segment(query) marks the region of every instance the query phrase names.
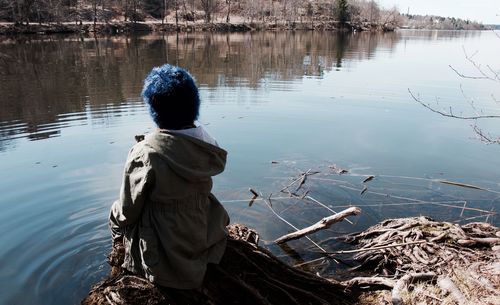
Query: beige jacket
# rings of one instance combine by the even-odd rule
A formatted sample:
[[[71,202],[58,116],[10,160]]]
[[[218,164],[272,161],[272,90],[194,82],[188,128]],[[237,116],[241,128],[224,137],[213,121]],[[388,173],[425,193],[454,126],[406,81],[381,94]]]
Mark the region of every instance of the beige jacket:
[[[226,211],[212,193],[212,176],[221,173],[224,169],[227,154],[225,150],[187,135],[165,131],[156,131],[146,136],[145,140],[138,143],[131,149],[127,159],[119,200],[113,203],[110,213],[110,225],[114,239],[124,236],[125,256],[124,268],[135,273],[143,275],[151,281],[163,286],[181,289],[191,289],[199,287],[202,283],[208,263],[218,263],[225,251],[227,231],[225,226],[230,222]]]

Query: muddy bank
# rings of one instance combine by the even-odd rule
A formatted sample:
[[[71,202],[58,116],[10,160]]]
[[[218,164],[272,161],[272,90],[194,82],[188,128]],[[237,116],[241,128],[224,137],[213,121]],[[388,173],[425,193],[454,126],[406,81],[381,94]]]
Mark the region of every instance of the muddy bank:
[[[124,22],[116,22],[114,23],[99,23],[94,26],[92,23],[76,24],[71,24],[67,23],[61,24],[31,24],[27,25],[15,24],[0,24],[0,35],[38,34],[53,34],[57,33],[64,34],[90,34],[94,33],[100,35],[110,35],[138,33],[165,32],[192,32],[196,31],[223,32],[243,32],[261,29],[260,27],[253,27],[247,24],[213,23],[180,24],[177,26],[172,23],[168,23],[162,24],[158,23]]]
[[[95,28],[94,25],[89,23],[81,24],[74,24],[62,23],[60,24],[0,24],[0,35],[14,35],[37,34],[74,34],[87,33],[112,34],[119,33],[142,32],[147,32],[152,31],[150,27],[144,24],[136,23],[122,23],[96,24]]]
[[[113,269],[111,275],[104,281],[94,286],[89,295],[81,304],[89,305],[106,303],[113,304],[147,304],[183,304],[398,304],[493,304],[500,296],[500,229],[486,223],[471,223],[461,226],[445,222],[438,222],[426,217],[417,217],[386,220],[362,232],[345,236],[335,241],[350,244],[352,249],[327,253],[321,258],[292,267],[283,263],[265,249],[257,245],[259,240],[257,232],[237,224],[229,227],[230,236],[226,253],[220,265],[210,267],[203,287],[194,291],[181,291],[157,287],[141,277],[129,274],[121,269],[120,263],[123,258],[123,248],[118,244],[114,245],[110,260]],[[322,278],[313,268],[326,260],[355,261],[355,266],[351,268],[351,279]]]
[[[277,259],[273,254],[257,245],[259,239],[256,232],[240,225],[233,225],[228,228],[230,233],[225,253],[219,265],[209,265],[202,288],[192,290],[181,290],[165,288],[153,285],[144,278],[126,272],[119,266],[124,257],[123,248],[119,243],[115,243],[110,258],[112,269],[110,276],[105,280],[93,287],[88,297],[82,301],[81,305],[120,304],[138,305],[195,304],[246,304],[250,305],[279,304],[299,305],[306,304],[323,304],[342,305],[353,304],[354,298],[345,287],[336,281],[326,279],[298,269],[290,267]]]

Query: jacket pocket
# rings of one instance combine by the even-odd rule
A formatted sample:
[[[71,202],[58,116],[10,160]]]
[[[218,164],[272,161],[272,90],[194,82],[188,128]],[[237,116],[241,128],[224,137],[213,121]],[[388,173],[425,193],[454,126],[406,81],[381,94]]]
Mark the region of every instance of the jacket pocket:
[[[152,267],[158,264],[159,260],[158,243],[156,235],[152,229],[146,227],[141,230],[139,246],[144,264],[145,264],[149,267]]]

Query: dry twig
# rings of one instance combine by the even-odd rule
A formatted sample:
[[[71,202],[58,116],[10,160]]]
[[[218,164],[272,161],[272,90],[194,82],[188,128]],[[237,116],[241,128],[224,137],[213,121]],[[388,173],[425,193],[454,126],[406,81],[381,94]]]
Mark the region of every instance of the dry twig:
[[[410,95],[416,102],[420,104],[424,107],[433,112],[441,115],[445,117],[448,117],[457,119],[468,120],[489,119],[496,119],[500,118],[500,115],[484,115],[466,116],[453,114],[450,109],[450,112],[446,112],[438,110],[430,106],[430,104],[424,102],[414,95],[410,88],[408,91]]]
[[[369,251],[386,249],[391,248],[400,247],[404,246],[411,245],[426,243],[426,241],[422,240],[418,241],[416,241],[405,243],[396,244],[392,244],[384,246],[373,247],[365,248],[350,250],[343,250],[331,252],[328,252],[328,254],[344,254],[357,253]]]
[[[318,222],[310,226],[292,233],[282,236],[274,241],[278,244],[283,243],[292,240],[297,239],[302,237],[330,227],[331,225],[340,221],[349,216],[358,215],[362,212],[359,208],[355,207],[351,207],[336,214],[328,217],[324,218]]]

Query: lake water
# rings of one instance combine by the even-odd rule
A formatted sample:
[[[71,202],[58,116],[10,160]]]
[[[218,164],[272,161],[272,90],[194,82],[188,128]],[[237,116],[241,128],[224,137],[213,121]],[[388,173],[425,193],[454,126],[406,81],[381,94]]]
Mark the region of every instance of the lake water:
[[[292,229],[274,215],[264,201],[258,200],[249,207],[249,186],[271,199],[272,208],[295,226],[303,227],[333,213],[317,201],[336,211],[355,204],[363,209],[363,214],[310,237],[316,241],[363,229],[387,217],[427,215],[451,222],[484,221],[499,225],[498,210],[500,199],[500,145],[488,145],[478,140],[471,121],[446,118],[426,109],[411,98],[408,89],[438,110],[451,111],[456,115],[500,114],[500,85],[499,81],[461,78],[448,65],[465,75],[482,76],[465,54],[488,73],[499,70],[500,39],[492,32],[462,32],[400,31],[393,33],[358,33],[350,35],[306,32],[225,34],[186,34],[159,36],[94,38],[71,36],[42,36],[0,40],[0,55],[0,219],[0,304],[77,304],[92,284],[102,279],[109,271],[105,258],[111,247],[106,215],[119,190],[123,164],[135,135],[147,132],[154,128],[139,97],[143,79],[153,66],[169,63],[186,67],[196,78],[201,90],[202,101],[200,122],[229,153],[226,171],[215,179],[214,191],[230,213],[233,222],[241,222],[258,229],[265,243]],[[307,240],[289,242],[290,248],[268,245],[269,249],[291,264],[316,257]],[[298,193],[309,192],[304,199],[290,198],[281,189],[308,169],[320,172],[310,176]],[[482,131],[494,137],[500,135],[500,118],[476,122]],[[442,179],[481,187],[476,189],[442,183]],[[329,264],[318,272],[335,273],[338,268]],[[362,195],[363,179],[375,175]],[[322,242],[326,250],[339,247],[336,242]],[[348,174],[338,175],[333,166],[349,170]]]

